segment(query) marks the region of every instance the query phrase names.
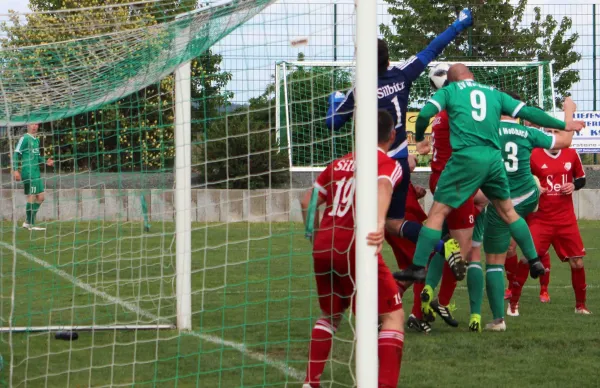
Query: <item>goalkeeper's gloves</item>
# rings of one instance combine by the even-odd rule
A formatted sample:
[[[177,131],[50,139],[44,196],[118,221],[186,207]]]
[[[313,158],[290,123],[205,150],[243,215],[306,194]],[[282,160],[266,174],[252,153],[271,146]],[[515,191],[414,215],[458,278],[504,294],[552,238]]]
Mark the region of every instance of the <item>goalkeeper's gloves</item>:
[[[346,120],[342,115],[334,114],[340,105],[342,104],[346,97],[344,93],[339,91],[336,91],[329,96],[328,101],[329,104],[327,112],[326,120],[326,124],[330,129],[335,130],[339,129],[343,125]]]
[[[472,26],[473,22],[473,20],[471,12],[469,9],[463,9],[459,14],[458,19],[452,24],[458,32],[460,32],[466,29],[471,26]]]

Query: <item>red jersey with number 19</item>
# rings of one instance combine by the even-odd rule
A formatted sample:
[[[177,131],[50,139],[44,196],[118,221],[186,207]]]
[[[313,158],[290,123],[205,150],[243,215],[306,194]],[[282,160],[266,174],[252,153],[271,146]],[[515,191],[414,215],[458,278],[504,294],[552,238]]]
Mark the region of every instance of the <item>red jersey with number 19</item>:
[[[433,155],[430,164],[430,166],[433,172],[441,173],[449,159],[452,153],[452,150],[450,142],[450,135],[448,113],[444,110],[436,115],[432,124],[432,144]]]
[[[319,176],[314,184],[320,195],[326,202],[326,207],[314,241],[313,256],[319,256],[324,255],[329,256],[333,253],[345,254],[353,247],[355,223],[354,216],[355,181],[354,173],[355,165],[353,154],[348,154],[343,157],[332,162]],[[389,157],[380,149],[378,153],[378,179],[388,179],[394,188],[402,179],[402,166]]]
[[[530,160],[532,173],[539,179],[542,187],[548,190],[545,194],[541,195],[539,203],[539,207],[538,211],[530,215],[531,220],[542,222],[562,225],[576,223],[576,218],[573,203],[572,194],[566,195],[561,193],[561,187],[567,183],[572,183],[575,179],[585,177],[585,174],[580,157],[574,149],[569,148],[560,150],[557,154],[553,154],[545,149],[533,149]]]

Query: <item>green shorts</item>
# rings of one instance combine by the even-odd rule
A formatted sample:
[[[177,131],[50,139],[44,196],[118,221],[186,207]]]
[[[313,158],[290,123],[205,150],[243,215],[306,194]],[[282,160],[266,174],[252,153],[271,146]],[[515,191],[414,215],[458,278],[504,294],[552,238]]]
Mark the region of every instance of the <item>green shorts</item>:
[[[45,189],[44,186],[43,180],[39,177],[35,178],[27,178],[23,177],[22,179],[24,184],[24,189],[25,195],[35,195],[43,193]]]
[[[453,152],[439,179],[434,196],[435,201],[449,206],[456,209],[480,188],[489,200],[497,199],[503,200],[510,198],[509,184],[502,156],[499,150],[484,146],[474,146]]]
[[[484,251],[491,254],[501,254],[507,252],[510,244],[511,234],[508,225],[503,221],[494,207],[490,204],[487,211],[487,223],[485,227],[485,233],[483,241]],[[539,192],[537,188],[529,194],[516,198],[512,199],[515,210],[520,216],[524,218],[531,213],[536,210],[539,200]]]

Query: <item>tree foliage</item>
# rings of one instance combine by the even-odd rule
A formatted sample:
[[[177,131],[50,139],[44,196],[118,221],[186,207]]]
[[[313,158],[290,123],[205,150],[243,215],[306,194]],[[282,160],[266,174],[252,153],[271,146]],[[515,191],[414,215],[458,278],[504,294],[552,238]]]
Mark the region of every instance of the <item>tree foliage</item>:
[[[581,55],[574,51],[574,45],[578,38],[578,33],[568,34],[573,22],[570,17],[564,17],[559,22],[551,14],[543,16],[539,7],[534,8],[532,21],[528,24],[524,22],[527,0],[512,2],[504,0],[471,1],[439,0],[385,0],[390,6],[388,11],[393,17],[391,26],[381,25],[380,30],[389,44],[392,60],[407,58],[423,49],[433,37],[440,33],[456,19],[457,13],[464,8],[472,9],[475,22],[471,33],[463,32],[443,53],[442,60],[504,61],[553,61],[554,83],[558,96],[564,96],[570,88],[572,84],[580,80],[578,71],[568,68],[581,59]]]

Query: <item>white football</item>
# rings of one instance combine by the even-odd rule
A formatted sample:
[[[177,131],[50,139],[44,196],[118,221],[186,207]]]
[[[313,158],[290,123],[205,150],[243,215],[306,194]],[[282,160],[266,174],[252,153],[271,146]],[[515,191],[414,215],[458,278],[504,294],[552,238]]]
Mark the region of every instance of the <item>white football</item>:
[[[447,75],[450,65],[446,63],[440,63],[435,66],[431,67],[429,72],[429,76],[431,87],[435,90],[442,88],[445,84],[447,79]]]

